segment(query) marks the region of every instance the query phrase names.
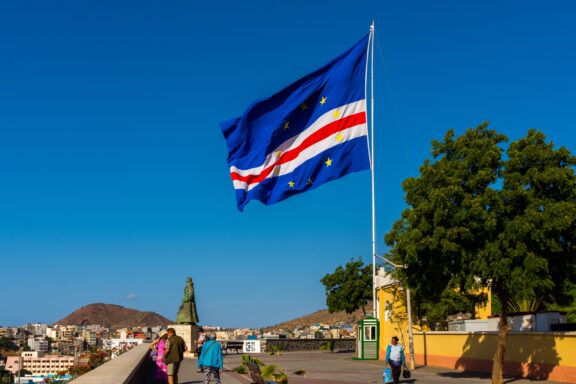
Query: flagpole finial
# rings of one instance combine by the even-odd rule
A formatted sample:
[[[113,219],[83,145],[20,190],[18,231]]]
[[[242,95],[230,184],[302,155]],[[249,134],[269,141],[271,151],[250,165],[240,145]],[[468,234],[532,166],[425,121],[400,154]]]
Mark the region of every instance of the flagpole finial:
[[[375,27],[375,23],[374,20],[373,20],[370,26],[370,32],[373,32]]]

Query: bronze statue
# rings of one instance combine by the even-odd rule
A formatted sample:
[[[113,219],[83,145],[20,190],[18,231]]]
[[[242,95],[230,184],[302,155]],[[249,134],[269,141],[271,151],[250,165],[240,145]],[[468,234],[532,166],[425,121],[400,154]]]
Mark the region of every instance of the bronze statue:
[[[193,283],[191,277],[187,277],[185,290],[184,291],[184,295],[176,317],[176,324],[195,324],[199,321],[195,301],[194,292],[194,288]]]

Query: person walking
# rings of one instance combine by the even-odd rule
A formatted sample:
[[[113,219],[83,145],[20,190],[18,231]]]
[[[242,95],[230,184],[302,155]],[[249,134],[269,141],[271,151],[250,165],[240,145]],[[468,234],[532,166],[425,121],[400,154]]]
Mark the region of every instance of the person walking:
[[[167,366],[168,384],[178,384],[178,373],[183,356],[188,349],[183,339],[179,336],[177,336],[174,328],[167,328],[167,338],[164,356],[164,362]]]
[[[222,349],[220,344],[216,340],[216,336],[214,333],[210,333],[206,336],[206,340],[203,345],[201,353],[198,360],[198,369],[204,369],[204,384],[209,384],[213,377],[216,383],[217,384],[221,384],[220,371],[223,367]]]
[[[166,383],[167,379],[167,367],[164,361],[164,356],[166,344],[168,336],[167,333],[164,333],[151,343],[150,348],[151,349],[156,352],[156,359],[155,361],[157,366],[156,375],[156,383]]]
[[[392,373],[393,383],[398,384],[399,382],[400,376],[402,368],[405,363],[404,349],[402,345],[398,343],[398,337],[394,336],[391,341],[386,350],[386,364],[390,366]]]

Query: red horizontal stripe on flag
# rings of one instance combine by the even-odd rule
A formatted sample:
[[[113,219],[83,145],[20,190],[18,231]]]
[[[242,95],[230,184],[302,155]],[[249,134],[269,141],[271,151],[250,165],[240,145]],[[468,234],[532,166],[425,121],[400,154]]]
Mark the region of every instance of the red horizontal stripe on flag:
[[[366,113],[364,111],[342,118],[326,125],[308,137],[297,147],[282,154],[278,160],[266,168],[258,175],[248,175],[244,176],[240,175],[236,172],[231,172],[232,179],[245,182],[251,184],[263,181],[273,170],[277,166],[296,159],[301,152],[313,145],[325,139],[333,134],[358,125],[366,123]]]

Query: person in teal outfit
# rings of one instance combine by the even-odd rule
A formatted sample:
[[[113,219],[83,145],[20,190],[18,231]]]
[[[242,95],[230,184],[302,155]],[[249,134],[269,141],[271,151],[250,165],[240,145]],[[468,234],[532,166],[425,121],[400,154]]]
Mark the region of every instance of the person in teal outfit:
[[[391,344],[388,345],[386,351],[386,363],[389,364],[392,372],[392,377],[395,384],[399,383],[400,374],[405,363],[404,349],[402,345],[398,343],[398,339],[395,335],[391,340]]]
[[[206,340],[203,345],[201,353],[198,359],[198,368],[204,370],[204,384],[210,384],[212,376],[217,384],[221,384],[220,371],[223,367],[222,349],[220,344],[216,340],[216,336],[213,332],[206,336]]]

